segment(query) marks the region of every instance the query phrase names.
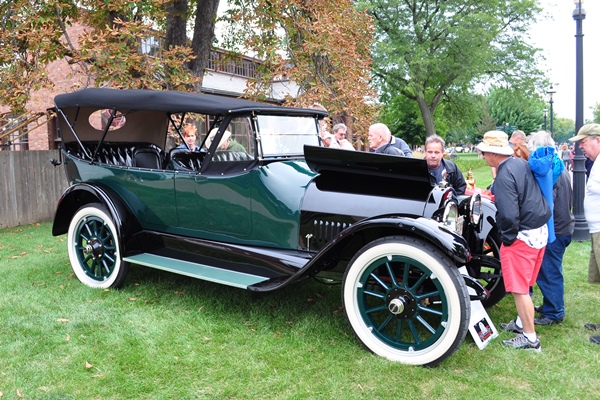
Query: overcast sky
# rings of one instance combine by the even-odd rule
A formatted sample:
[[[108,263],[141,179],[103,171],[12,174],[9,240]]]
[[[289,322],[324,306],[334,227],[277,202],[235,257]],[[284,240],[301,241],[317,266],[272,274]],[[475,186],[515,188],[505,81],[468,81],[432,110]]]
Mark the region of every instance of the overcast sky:
[[[572,16],[575,6],[573,0],[539,0],[549,19],[540,21],[534,24],[531,33],[532,44],[542,49],[546,60],[542,68],[548,71],[548,75],[557,92],[554,96],[554,110],[558,117],[575,119],[575,67],[576,23]],[[600,40],[600,0],[585,0],[583,6],[587,17],[583,20],[584,100],[584,120],[592,119],[592,113],[590,107],[600,102],[600,54],[598,47]]]

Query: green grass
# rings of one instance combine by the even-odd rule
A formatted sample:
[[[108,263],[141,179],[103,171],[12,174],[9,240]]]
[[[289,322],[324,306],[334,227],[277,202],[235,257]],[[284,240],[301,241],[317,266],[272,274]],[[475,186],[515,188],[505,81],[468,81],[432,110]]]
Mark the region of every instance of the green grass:
[[[567,317],[561,325],[539,328],[544,353],[521,352],[501,347],[500,340],[513,336],[505,332],[480,351],[469,336],[455,354],[435,369],[396,364],[370,354],[355,340],[342,312],[339,286],[324,286],[314,282],[305,282],[271,294],[261,295],[141,267],[133,267],[122,290],[96,290],[84,286],[72,275],[64,237],[51,237],[49,222],[0,231],[0,270],[3,280],[0,295],[0,390],[2,399],[86,399],[432,399],[499,399],[579,399],[598,398],[600,346],[588,342],[589,333],[582,327],[585,322],[600,322],[598,287],[587,284],[587,261],[590,249],[589,242],[574,243],[568,248],[565,263]],[[508,297],[488,311],[496,326],[515,317],[514,302]]]

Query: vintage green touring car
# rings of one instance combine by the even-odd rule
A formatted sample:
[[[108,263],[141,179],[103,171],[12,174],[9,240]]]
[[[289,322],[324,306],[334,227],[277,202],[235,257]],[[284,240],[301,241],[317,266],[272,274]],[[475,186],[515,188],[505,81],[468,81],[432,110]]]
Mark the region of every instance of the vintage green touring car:
[[[347,319],[358,340],[369,350],[385,358],[407,364],[434,366],[452,354],[462,343],[468,331],[471,301],[481,300],[490,306],[504,296],[498,253],[499,240],[494,226],[495,207],[477,196],[458,197],[452,188],[432,184],[425,160],[321,147],[318,123],[327,113],[313,109],[300,109],[211,95],[149,90],[87,89],[55,97],[61,143],[61,159],[52,162],[64,165],[70,185],[59,201],[53,226],[53,235],[68,234],[68,253],[73,270],[82,283],[99,289],[123,286],[131,263],[258,292],[272,291],[307,278],[341,283],[341,295]],[[181,130],[191,124],[198,135],[198,149],[186,145]]]

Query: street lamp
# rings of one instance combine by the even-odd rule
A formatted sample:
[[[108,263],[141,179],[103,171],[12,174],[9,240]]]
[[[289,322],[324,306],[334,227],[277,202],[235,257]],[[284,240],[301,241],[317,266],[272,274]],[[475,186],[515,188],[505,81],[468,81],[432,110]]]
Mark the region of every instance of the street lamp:
[[[573,161],[573,212],[575,219],[575,224],[573,236],[573,240],[580,241],[589,240],[589,230],[585,218],[583,206],[583,202],[585,194],[585,158],[577,142],[575,145],[575,153]],[[585,10],[582,8],[584,0],[574,0],[575,8],[573,12],[573,18],[576,22],[576,93],[575,132],[576,134],[583,125],[583,44],[582,22],[586,16]]]
[[[547,129],[547,113],[548,111],[545,107],[543,110],[544,122],[544,126],[543,124],[544,129],[542,130],[546,131]]]
[[[547,91],[546,93],[549,95],[550,113],[550,132],[553,137],[554,132],[553,127],[553,96],[556,92],[552,85],[551,85]]]

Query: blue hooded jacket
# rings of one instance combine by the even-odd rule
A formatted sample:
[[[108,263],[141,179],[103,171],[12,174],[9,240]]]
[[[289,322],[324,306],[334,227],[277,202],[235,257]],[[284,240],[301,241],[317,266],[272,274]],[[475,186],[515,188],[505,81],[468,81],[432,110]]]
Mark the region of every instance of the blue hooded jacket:
[[[554,207],[553,196],[553,186],[555,181],[554,176],[558,177],[564,167],[564,163],[556,164],[555,160],[559,160],[556,154],[553,146],[540,146],[530,154],[528,162],[531,170],[535,177],[541,190],[542,194],[547,201],[551,211]],[[548,243],[552,243],[556,238],[554,228],[554,216],[552,215],[547,223],[548,231]]]

